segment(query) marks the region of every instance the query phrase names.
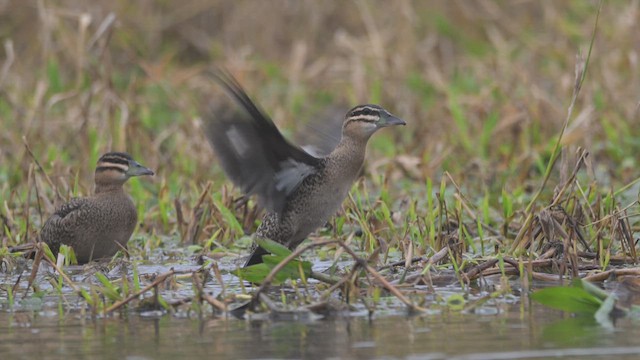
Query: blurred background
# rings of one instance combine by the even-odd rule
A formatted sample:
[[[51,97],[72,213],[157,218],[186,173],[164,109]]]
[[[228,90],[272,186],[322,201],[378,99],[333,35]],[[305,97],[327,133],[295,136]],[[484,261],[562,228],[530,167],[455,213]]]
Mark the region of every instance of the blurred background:
[[[224,190],[227,183],[202,133],[201,107],[221,93],[203,72],[214,65],[228,69],[292,140],[307,122],[336,107],[345,111],[357,103],[378,103],[406,121],[409,126],[376,133],[368,152],[365,178],[374,194],[390,184],[391,199],[423,196],[427,180],[438,183],[446,170],[474,203],[488,195],[490,204],[498,204],[502,190],[514,195],[515,207],[525,205],[534,189],[539,186],[554,145],[565,121],[575,82],[575,64],[587,58],[599,7],[598,1],[401,1],[238,1],[0,0],[0,194],[3,222],[13,236],[4,237],[4,243],[21,241],[16,235],[39,228],[22,221],[33,204],[46,214],[66,196],[90,193],[95,162],[101,153],[111,150],[128,151],[143,164],[158,171],[154,180],[132,181],[131,188],[144,214],[142,231],[170,233],[181,226],[176,214],[194,205],[206,182],[212,180],[212,192]],[[563,140],[568,156],[580,147],[591,152],[584,177],[601,188],[618,188],[638,177],[640,60],[639,1],[610,1],[602,7],[586,77]],[[557,164],[548,193],[574,164]]]

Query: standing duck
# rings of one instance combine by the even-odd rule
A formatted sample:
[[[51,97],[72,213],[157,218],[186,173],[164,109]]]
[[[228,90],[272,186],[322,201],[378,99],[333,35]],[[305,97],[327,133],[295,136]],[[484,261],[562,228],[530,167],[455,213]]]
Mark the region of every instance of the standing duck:
[[[380,128],[407,124],[378,105],[358,105],[347,112],[343,122],[341,139],[335,148],[325,157],[317,157],[292,144],[285,139],[268,115],[258,108],[234,78],[226,72],[216,71],[213,75],[216,80],[242,109],[241,111],[224,108],[212,108],[206,116],[207,136],[227,176],[248,195],[257,195],[259,202],[267,211],[254,236],[267,238],[294,249],[312,232],[324,224],[337,212],[363,167],[368,139]],[[261,263],[265,250],[254,244],[254,249],[245,266]]]
[[[123,185],[130,177],[146,175],[155,175],[153,171],[139,164],[129,154],[120,152],[110,152],[101,156],[97,163],[95,174],[95,194],[89,197],[74,198],[59,207],[45,223],[40,233],[40,240],[46,243],[56,256],[59,251],[60,245],[64,244],[73,248],[79,264],[84,264],[94,260],[112,257],[119,250],[125,248],[137,223],[137,210],[130,196],[124,190]]]

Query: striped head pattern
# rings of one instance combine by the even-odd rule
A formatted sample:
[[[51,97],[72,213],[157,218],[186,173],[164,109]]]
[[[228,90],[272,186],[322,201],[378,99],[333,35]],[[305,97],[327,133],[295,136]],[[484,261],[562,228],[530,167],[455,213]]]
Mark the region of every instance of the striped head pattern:
[[[359,105],[353,108],[346,114],[345,121],[343,125],[343,134],[350,134],[353,136],[368,137],[380,128],[395,125],[405,125],[406,123],[393,115],[388,111],[377,105],[367,104],[365,105]]]
[[[110,152],[101,156],[98,161],[95,172],[95,182],[99,185],[120,185],[132,176],[154,175],[153,171],[143,166],[134,160],[129,154],[122,152]]]

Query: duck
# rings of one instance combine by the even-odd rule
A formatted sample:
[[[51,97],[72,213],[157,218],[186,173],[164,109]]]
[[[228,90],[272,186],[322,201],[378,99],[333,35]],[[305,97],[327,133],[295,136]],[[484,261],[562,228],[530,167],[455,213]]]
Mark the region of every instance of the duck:
[[[85,264],[95,260],[110,258],[122,249],[126,249],[127,244],[137,224],[138,216],[136,207],[132,199],[125,191],[123,186],[126,181],[132,177],[154,175],[153,171],[134,160],[127,152],[107,152],[99,158],[94,174],[95,190],[92,196],[74,198],[58,207],[55,211],[46,221],[39,234],[39,240],[47,244],[56,257],[62,244],[72,247],[79,265]]]
[[[334,149],[321,157],[289,142],[282,134],[268,115],[252,100],[234,77],[224,70],[215,70],[209,74],[223,89],[236,105],[218,101],[213,102],[203,116],[206,136],[227,177],[248,196],[255,195],[259,204],[267,211],[253,237],[270,239],[293,250],[313,232],[325,224],[338,211],[352,186],[359,176],[365,160],[367,144],[370,137],[380,129],[401,125],[407,125],[405,121],[395,116],[381,106],[373,104],[356,105],[347,112],[342,123],[341,137]],[[252,252],[245,263],[245,267],[262,263],[262,256],[268,253],[254,242]]]

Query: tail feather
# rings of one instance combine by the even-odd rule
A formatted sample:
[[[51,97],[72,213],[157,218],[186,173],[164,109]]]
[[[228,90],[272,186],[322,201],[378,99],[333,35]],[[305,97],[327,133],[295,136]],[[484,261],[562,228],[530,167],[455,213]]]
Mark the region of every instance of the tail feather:
[[[263,262],[262,256],[265,255],[269,254],[266,250],[259,246],[256,246],[249,258],[243,267],[247,267],[252,265],[264,263]]]

